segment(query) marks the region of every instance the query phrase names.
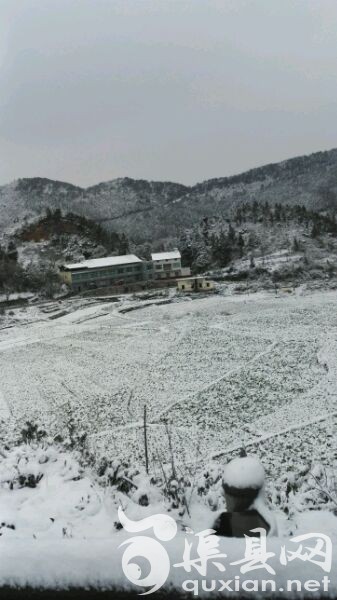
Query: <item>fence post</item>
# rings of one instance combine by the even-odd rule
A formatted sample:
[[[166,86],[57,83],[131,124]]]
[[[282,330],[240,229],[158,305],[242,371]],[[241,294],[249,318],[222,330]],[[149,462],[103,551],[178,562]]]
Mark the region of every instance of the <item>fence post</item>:
[[[145,464],[146,472],[148,475],[149,470],[148,457],[148,452],[147,433],[147,409],[145,404],[144,407],[144,418],[143,416],[144,424],[144,436],[145,456]]]

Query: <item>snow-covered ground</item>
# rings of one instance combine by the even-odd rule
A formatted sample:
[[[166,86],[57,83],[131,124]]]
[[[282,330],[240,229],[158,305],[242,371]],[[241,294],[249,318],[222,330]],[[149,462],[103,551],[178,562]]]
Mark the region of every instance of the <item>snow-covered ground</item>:
[[[280,298],[270,293],[235,296],[217,296],[153,306],[122,314],[118,303],[88,301],[88,305],[56,305],[56,319],[44,308],[40,321],[11,327],[0,331],[0,392],[16,427],[28,420],[41,420],[54,434],[62,426],[65,403],[70,406],[74,417],[90,435],[96,451],[140,461],[143,455],[142,430],[143,407],[147,406],[150,451],[162,439],[164,418],[171,424],[177,453],[190,455],[198,441],[201,455],[220,454],[235,446],[252,443],[296,426],[316,422],[336,410],[337,376],[334,360],[337,341],[337,295],[334,291]],[[29,308],[25,316],[29,322]]]
[[[186,524],[197,530],[211,526],[214,516],[209,507],[221,509],[215,488],[200,499],[197,492],[200,478],[209,482],[209,472],[218,472],[243,447],[261,459],[267,474],[267,496],[280,521],[282,535],[310,530],[315,514],[315,530],[331,534],[337,544],[337,528],[333,511],[335,493],[333,475],[337,462],[337,363],[337,293],[324,291],[309,294],[303,291],[290,296],[266,292],[237,296],[220,295],[197,299],[181,298],[167,304],[140,307],[142,302],[131,298],[116,302],[85,300],[70,301],[16,310],[10,327],[0,330],[0,412],[3,442],[16,438],[27,421],[38,422],[51,439],[59,434],[65,438],[70,418],[79,434],[88,433],[88,448],[96,458],[144,467],[143,412],[147,406],[149,465],[150,476],[157,477],[160,469],[172,461],[171,444],[177,470],[184,475],[196,475],[195,495]],[[127,508],[134,519],[158,512],[163,506],[162,498],[155,494],[149,507],[139,507],[136,491],[134,499],[103,490],[87,473],[77,474],[78,465],[73,457],[59,454],[40,459],[28,451],[28,458],[20,458],[21,467],[31,460],[45,474],[35,488],[8,489],[5,482],[14,477],[18,457],[11,453],[2,462],[0,501],[3,522],[16,524],[15,530],[6,527],[3,539],[12,545],[9,555],[14,552],[16,538],[20,539],[19,554],[25,552],[24,538],[37,538],[46,545],[49,539],[55,539],[54,554],[70,537],[72,546],[63,551],[70,561],[76,554],[76,538],[123,536],[114,526],[119,502]],[[0,581],[13,577],[9,558],[0,571]],[[102,568],[97,561],[81,582],[87,583]],[[124,314],[119,310],[133,305],[139,309]],[[109,548],[118,544],[105,539]],[[317,485],[329,491],[331,499]],[[43,454],[55,452],[52,447]],[[280,511],[286,507],[287,516]]]
[[[293,265],[303,260],[303,255],[299,254],[295,254],[288,250],[284,249],[274,253],[263,255],[265,256],[254,257],[254,263],[256,267],[262,267],[270,272],[274,271],[285,265]],[[235,260],[231,266],[232,270],[239,272],[249,270],[251,263],[251,258],[243,258]],[[228,272],[228,269],[223,269],[224,272]]]
[[[170,510],[163,496],[143,473],[132,480],[148,494],[149,502],[147,506],[138,504],[139,489],[128,495],[115,487],[103,487],[93,478],[89,468],[80,465],[75,454],[46,444],[22,445],[5,452],[6,456],[0,463],[0,535],[0,585],[45,588],[93,587],[104,589],[128,589],[140,592],[164,585],[166,590],[197,590],[197,596],[205,596],[204,586],[213,592],[221,587],[223,581],[229,582],[229,591],[234,591],[234,580],[240,585],[233,597],[242,597],[245,591],[263,591],[263,581],[272,581],[276,592],[284,592],[284,598],[303,596],[305,582],[314,580],[319,583],[320,597],[337,597],[337,559],[335,552],[337,541],[336,517],[327,510],[298,512],[289,519],[275,510],[273,516],[278,525],[278,535],[266,538],[266,552],[259,555],[256,569],[245,570],[251,559],[247,558],[247,546],[244,539],[214,538],[209,531],[221,509],[213,513],[201,499],[196,498],[190,503],[189,514]],[[122,570],[122,561],[127,548],[132,552],[130,559],[141,556],[151,563],[152,580],[140,587],[129,581],[126,569]],[[196,561],[196,566],[186,567],[186,543],[191,545],[191,561],[203,556],[200,544],[200,538],[214,540],[206,563]],[[153,528],[155,521],[160,524],[165,513],[169,519],[173,517],[176,523],[171,537],[165,540]],[[302,560],[294,551],[304,556],[307,548],[315,549],[319,538],[327,545],[308,555],[311,560]],[[300,582],[302,594],[287,594],[288,581]],[[162,581],[161,561],[168,557],[169,570]],[[323,593],[323,577],[329,579],[328,589],[330,595]],[[230,483],[239,476],[231,470]],[[24,477],[36,478],[34,482],[24,483]],[[329,554],[329,538],[334,552]],[[127,515],[126,528],[121,529],[120,522],[124,524]],[[299,536],[311,536],[307,541]],[[299,590],[295,584],[291,592]],[[249,588],[242,587],[248,581]]]

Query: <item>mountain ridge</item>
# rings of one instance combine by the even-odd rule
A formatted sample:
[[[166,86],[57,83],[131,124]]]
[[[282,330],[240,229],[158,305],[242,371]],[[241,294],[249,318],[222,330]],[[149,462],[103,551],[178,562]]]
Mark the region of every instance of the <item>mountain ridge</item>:
[[[268,163],[239,172],[232,175],[222,176],[209,178],[190,185],[181,183],[177,181],[165,180],[159,180],[139,178],[135,178],[127,176],[105,180],[89,186],[83,186],[62,180],[57,180],[46,177],[42,177],[38,176],[17,178],[9,182],[0,185],[0,189],[20,181],[31,181],[38,180],[60,184],[79,189],[82,191],[89,191],[102,185],[109,184],[116,182],[134,182],[154,184],[169,184],[188,189],[192,189],[212,183],[227,182],[233,182],[249,174],[253,174],[262,170],[280,168],[287,164],[294,163],[300,161],[312,160],[312,158],[326,155],[337,154],[337,146],[327,150],[316,151],[312,153],[296,156]]]
[[[225,218],[230,218],[230,213],[238,204],[255,201],[286,204],[301,204],[309,208],[324,209],[326,203],[334,205],[337,192],[337,147],[329,150],[296,157],[254,168],[235,175],[209,179],[191,186],[169,181],[151,181],[126,177],[113,179],[84,188],[70,183],[41,177],[21,178],[0,187],[0,210],[1,214],[0,233],[6,233],[25,222],[39,217],[49,208],[75,213],[106,224],[107,228],[115,227],[126,233],[138,243],[176,238],[183,229],[191,227],[204,217],[216,215]]]

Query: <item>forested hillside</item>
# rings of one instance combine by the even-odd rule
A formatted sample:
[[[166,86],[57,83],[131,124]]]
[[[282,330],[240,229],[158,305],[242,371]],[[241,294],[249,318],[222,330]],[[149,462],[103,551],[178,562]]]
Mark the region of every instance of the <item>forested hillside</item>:
[[[169,182],[153,182],[123,178],[100,184],[85,189],[66,183],[41,178],[21,179],[0,188],[1,232],[7,232],[28,220],[40,217],[48,209],[60,209],[65,213],[73,212],[103,223],[106,228],[124,232],[137,244],[148,242],[155,243],[170,243],[171,239],[176,238],[187,228],[192,226],[205,217],[227,217],[233,209],[244,203],[258,203],[301,205],[317,210],[336,207],[337,177],[337,149],[336,149],[265,166],[231,177],[213,179],[191,187]]]

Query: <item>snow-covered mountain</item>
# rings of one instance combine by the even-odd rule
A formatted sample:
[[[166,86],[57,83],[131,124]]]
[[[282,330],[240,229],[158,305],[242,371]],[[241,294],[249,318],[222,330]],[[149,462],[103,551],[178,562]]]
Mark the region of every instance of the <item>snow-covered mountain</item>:
[[[88,217],[98,221],[108,219],[107,223],[124,220],[140,213],[148,213],[184,194],[187,189],[182,185],[172,183],[150,182],[125,178],[104,183],[85,189],[67,183],[41,178],[27,178],[18,180],[8,185],[0,187],[0,209],[1,215],[0,232],[10,231],[21,225],[26,221],[42,216],[48,208],[54,210],[59,208],[65,213],[70,212]]]
[[[191,187],[169,182],[153,182],[121,178],[93,186],[86,189],[66,183],[42,178],[20,179],[10,184],[0,187],[0,232],[10,231],[24,223],[28,219],[39,217],[49,208],[83,215],[106,224],[109,228],[125,232],[138,243],[176,237],[178,233],[206,216],[226,216],[234,206],[243,202],[259,202],[299,204],[319,210],[336,203],[337,183],[337,148],[329,151],[316,153],[257,168],[235,176],[208,180]]]

